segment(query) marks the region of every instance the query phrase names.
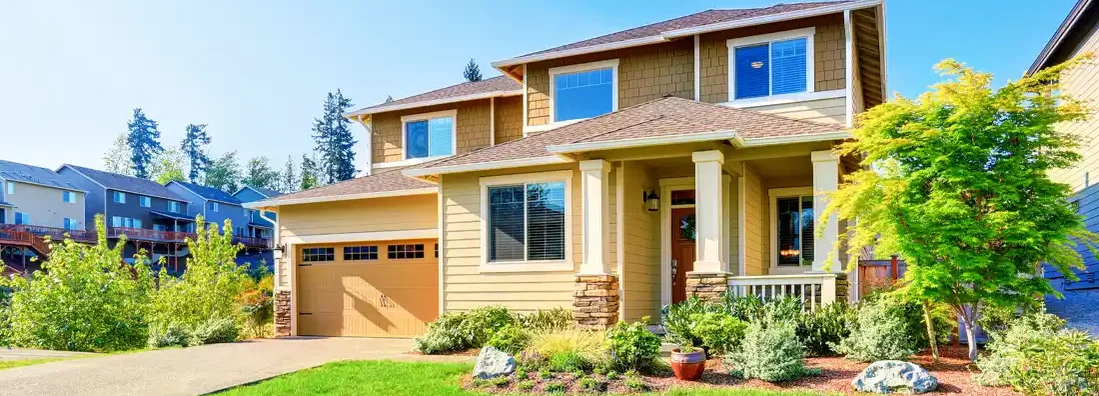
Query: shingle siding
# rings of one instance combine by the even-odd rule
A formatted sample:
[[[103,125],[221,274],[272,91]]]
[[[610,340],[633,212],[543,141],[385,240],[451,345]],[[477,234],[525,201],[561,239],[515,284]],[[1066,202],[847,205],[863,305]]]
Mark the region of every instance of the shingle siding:
[[[375,164],[402,160],[403,156],[401,117],[411,115],[450,110],[457,110],[457,154],[465,153],[489,146],[489,99],[479,100],[433,106],[378,114],[374,115],[372,119],[373,137],[373,150],[372,157]]]
[[[495,124],[495,144],[499,144],[519,139],[523,137],[522,122],[522,97],[519,96],[495,98],[495,108],[494,112]]]

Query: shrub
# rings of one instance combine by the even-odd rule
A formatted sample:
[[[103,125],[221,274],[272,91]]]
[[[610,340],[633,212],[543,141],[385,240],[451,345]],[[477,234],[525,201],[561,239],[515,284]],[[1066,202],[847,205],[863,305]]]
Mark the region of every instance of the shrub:
[[[769,382],[780,382],[792,380],[817,373],[806,368],[802,359],[804,355],[804,348],[797,338],[794,323],[773,323],[765,328],[762,323],[756,322],[749,326],[744,338],[741,350],[730,355],[726,362],[731,366],[730,373],[743,378],[756,378]]]
[[[541,369],[538,374],[539,378],[544,380],[553,378],[553,373],[547,369]]]
[[[638,376],[630,376],[625,379],[624,384],[629,390],[636,392],[643,392],[647,390],[648,386],[642,378]]]
[[[529,378],[529,374],[525,369],[519,368],[515,370],[515,375],[518,380],[525,380]]]
[[[899,297],[888,296],[883,296],[884,303],[894,305],[901,310],[907,333],[911,336],[918,351],[930,345],[926,327],[926,321],[924,316],[923,307],[920,302],[903,300]],[[931,322],[936,334],[936,344],[941,345],[949,343],[951,334],[953,334],[957,319],[950,311],[948,306],[941,304],[931,304]]]
[[[837,302],[801,314],[798,321],[797,334],[800,341],[805,345],[807,356],[833,356],[839,354],[832,347],[838,344],[850,334],[850,329],[857,318],[857,314],[854,308],[844,302]]]
[[[535,333],[532,337],[530,345],[524,353],[528,356],[550,360],[550,366],[554,365],[553,361],[555,358],[559,362],[570,362],[569,364],[583,369],[604,365],[608,357],[604,332],[586,331],[575,329],[569,329],[560,331]]]
[[[618,374],[617,371],[613,371],[613,370],[606,373],[606,377],[607,379],[612,381],[617,379],[618,378]]]
[[[10,310],[11,294],[9,289],[0,285],[0,347],[6,347],[11,346],[11,341],[10,334],[11,330],[10,321]],[[3,263],[0,261],[0,272],[3,272]]]
[[[669,340],[683,347],[700,347],[706,350],[710,355],[722,355],[736,348],[740,341],[746,324],[731,313],[732,307],[739,306],[743,309],[748,310],[752,300],[759,301],[753,297],[744,299],[733,297],[727,297],[723,303],[707,303],[695,297],[691,297],[683,302],[667,307],[667,312],[663,318],[664,327],[667,332]],[[745,317],[755,317],[755,314],[749,314]]]
[[[903,310],[896,305],[880,299],[862,304],[858,307],[856,320],[850,323],[849,336],[833,347],[836,352],[847,355],[847,358],[859,361],[870,362],[880,360],[903,360],[918,350],[908,324],[905,320]]]
[[[170,325],[161,331],[150,332],[148,343],[149,348],[161,348],[173,346],[186,347],[194,343],[192,334],[189,333],[188,330],[178,325]]]
[[[582,390],[590,392],[601,392],[605,391],[607,387],[606,383],[590,377],[580,379],[577,383],[578,387]]]
[[[547,331],[562,330],[571,326],[573,321],[572,311],[558,307],[548,310],[541,310],[528,314],[518,316],[517,321],[521,327],[530,331]]]
[[[240,335],[240,326],[233,319],[227,318],[211,318],[196,328],[194,332],[194,339],[195,343],[200,345],[220,343],[227,343],[236,341]]]
[[[548,360],[548,367],[551,371],[560,372],[568,372],[585,369],[591,367],[591,364],[574,352],[560,352],[550,356]]]
[[[415,349],[426,354],[438,354],[474,348],[480,348],[494,336],[496,332],[510,325],[514,325],[516,320],[505,307],[498,306],[476,308],[466,312],[450,312],[440,315],[437,320],[429,324],[426,334],[422,337],[414,340]]]
[[[647,316],[640,321],[630,324],[623,322],[619,322],[606,333],[607,345],[610,355],[610,365],[617,369],[624,370],[637,369],[649,364],[659,356],[661,343],[659,337],[647,330],[645,324],[649,321]]]
[[[1059,395],[1078,395],[1099,393],[1099,341],[1089,338],[1085,333],[1065,330],[1063,321],[1052,314],[1029,314],[1018,319],[1003,332],[993,332],[991,341],[987,346],[990,353],[978,360],[977,364],[982,372],[974,377],[979,384],[992,386],[1010,385],[1028,394]]]
[[[548,393],[563,393],[567,390],[564,384],[559,382],[550,382],[545,385],[544,391]]]
[[[526,348],[529,344],[532,336],[525,330],[517,326],[510,325],[496,332],[486,344],[486,346],[491,346],[512,355],[517,354]]]
[[[724,310],[722,306],[715,304],[710,304],[694,296],[691,297],[676,304],[671,305],[664,308],[665,312],[662,316],[662,324],[667,334],[667,338],[672,342],[677,343],[681,346],[686,347],[702,346],[703,342],[693,331],[694,321],[691,316],[708,312],[719,312]]]
[[[259,289],[246,291],[237,298],[246,328],[246,333],[248,338],[262,338],[268,336],[268,330],[273,323],[273,300],[272,295]]]
[[[97,216],[95,221],[99,237],[96,245],[79,244],[67,239],[60,243],[51,243],[52,249],[49,259],[42,264],[42,270],[25,277],[0,277],[0,289],[11,290],[10,309],[6,316],[11,329],[6,332],[12,345],[27,348],[98,352],[134,349],[144,347],[148,343],[149,328],[146,316],[150,294],[155,284],[143,253],[135,256],[135,264],[131,266],[123,264],[121,241],[113,249],[109,247],[102,216]]]
[[[532,380],[523,380],[516,385],[519,390],[528,391],[532,390],[535,386],[536,382]]]
[[[707,312],[690,316],[694,324],[691,329],[692,335],[702,341],[701,346],[708,351],[709,356],[722,356],[734,350],[739,346],[747,325],[731,315],[724,312]]]

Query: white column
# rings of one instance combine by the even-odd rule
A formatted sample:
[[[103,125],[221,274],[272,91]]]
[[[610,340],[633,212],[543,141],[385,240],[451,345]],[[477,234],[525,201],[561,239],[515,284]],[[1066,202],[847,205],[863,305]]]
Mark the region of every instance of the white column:
[[[839,160],[832,151],[813,151],[811,155],[813,166],[813,188],[814,200],[813,213],[814,219],[823,219],[823,214],[828,202],[827,194],[836,191],[839,186],[840,177]],[[813,271],[842,272],[843,268],[839,260],[839,253],[833,251],[839,239],[839,226],[836,214],[831,214],[823,231],[814,241],[814,252]]]
[[[580,162],[580,169],[582,173],[582,228],[583,233],[581,275],[591,275],[610,274],[609,259],[610,228],[609,223],[609,173],[611,169],[611,164],[604,160],[586,160]]]
[[[720,150],[693,152],[692,159],[695,164],[696,224],[696,260],[694,265],[693,272],[706,273],[723,273],[728,272],[727,264],[722,257],[723,227],[723,196],[724,190],[722,176],[722,165],[724,161],[724,156]]]

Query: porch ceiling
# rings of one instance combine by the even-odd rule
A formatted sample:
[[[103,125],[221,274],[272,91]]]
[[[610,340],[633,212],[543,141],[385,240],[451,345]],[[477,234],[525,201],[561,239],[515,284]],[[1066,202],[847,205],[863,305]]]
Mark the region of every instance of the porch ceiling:
[[[798,156],[796,157],[774,158],[746,161],[745,162],[763,178],[779,178],[808,177],[812,177],[812,162],[810,156]]]

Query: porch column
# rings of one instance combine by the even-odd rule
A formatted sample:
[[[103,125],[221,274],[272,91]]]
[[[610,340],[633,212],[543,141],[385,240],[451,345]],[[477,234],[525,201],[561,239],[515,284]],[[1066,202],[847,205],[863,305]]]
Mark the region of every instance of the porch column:
[[[713,150],[692,153],[692,159],[695,164],[696,224],[696,260],[692,271],[687,273],[687,282],[686,286],[688,294],[697,296],[703,299],[716,299],[728,289],[728,263],[724,260],[722,243],[727,242],[723,235],[726,231],[723,226],[724,183],[722,177],[722,166],[725,158],[721,151]]]
[[[609,257],[610,231],[609,196],[609,173],[612,165],[604,160],[586,160],[579,163],[582,174],[582,261],[579,273],[576,277],[574,293],[573,315],[577,325],[582,328],[597,329],[605,329],[618,321],[619,295],[618,275],[612,274]]]
[[[813,151],[811,155],[813,166],[813,192],[814,196],[813,211],[813,219],[823,219],[828,200],[827,194],[836,191],[839,186],[840,174],[839,159],[832,151]],[[839,253],[834,251],[839,238],[839,223],[836,214],[832,214],[828,219],[823,231],[814,241],[814,251],[813,272],[843,272],[842,263],[839,262]]]

